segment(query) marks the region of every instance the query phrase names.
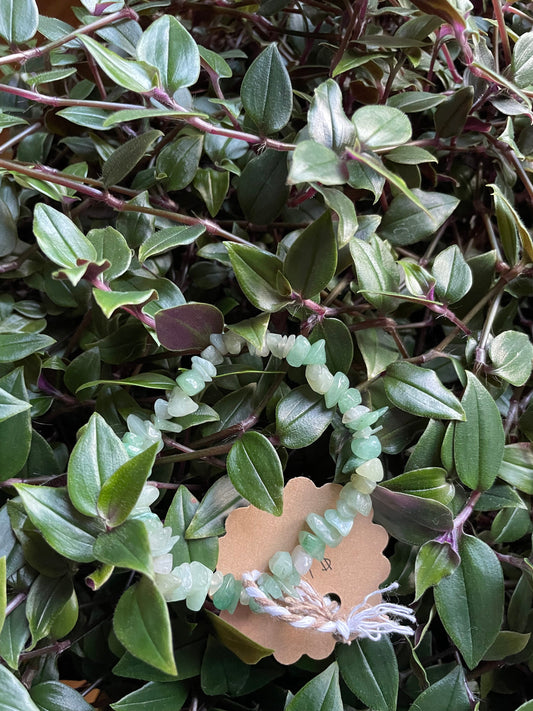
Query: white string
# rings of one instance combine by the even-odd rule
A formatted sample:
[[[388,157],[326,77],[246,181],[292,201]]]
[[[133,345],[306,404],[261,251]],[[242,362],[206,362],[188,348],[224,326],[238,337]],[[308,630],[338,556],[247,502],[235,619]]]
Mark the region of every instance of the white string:
[[[398,588],[398,583],[394,583],[383,589],[371,592],[344,617],[339,614],[340,606],[327,597],[321,597],[307,581],[302,580],[295,589],[297,597],[284,596],[280,602],[273,600],[260,589],[256,582],[261,572],[256,570],[243,574],[242,579],[245,592],[261,606],[263,612],[275,618],[281,619],[297,629],[312,629],[333,635],[339,641],[349,644],[355,638],[367,638],[377,642],[384,635],[395,633],[406,635],[414,635],[414,630],[400,621],[405,621],[415,624],[416,620],[413,609],[399,604],[381,601],[375,605],[370,605],[368,600],[375,595],[391,592]],[[305,614],[299,610],[305,607]]]

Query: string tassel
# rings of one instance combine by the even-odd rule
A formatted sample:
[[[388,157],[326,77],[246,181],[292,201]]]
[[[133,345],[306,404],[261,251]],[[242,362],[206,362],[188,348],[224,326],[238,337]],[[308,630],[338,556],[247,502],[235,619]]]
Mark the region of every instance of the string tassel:
[[[382,601],[376,605],[370,605],[368,601],[373,595],[391,592],[398,588],[398,584],[394,583],[386,588],[374,591],[367,595],[361,603],[356,606],[346,615],[340,614],[340,605],[326,596],[321,596],[307,581],[302,580],[295,590],[296,596],[285,595],[279,600],[273,600],[256,584],[260,571],[253,571],[242,575],[243,586],[246,594],[262,607],[264,613],[281,620],[298,629],[311,629],[333,635],[336,640],[348,644],[358,638],[367,638],[377,642],[383,635],[395,633],[407,635],[414,635],[414,630],[401,622],[417,623],[412,608],[397,604]]]

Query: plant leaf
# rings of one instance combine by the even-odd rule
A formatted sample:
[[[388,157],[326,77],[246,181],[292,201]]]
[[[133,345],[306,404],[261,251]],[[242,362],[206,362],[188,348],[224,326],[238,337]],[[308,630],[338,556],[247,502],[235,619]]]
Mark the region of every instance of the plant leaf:
[[[140,581],[126,590],[118,602],[113,619],[113,629],[118,639],[133,656],[170,675],[176,675],[177,671],[172,650],[172,633],[167,605],[161,594],[153,582],[148,578],[143,576]]]
[[[261,133],[265,135],[278,131],[288,123],[292,110],[292,89],[289,75],[276,45],[272,43],[252,62],[243,79],[240,93],[243,105],[247,115],[256,125]]]
[[[168,309],[161,310],[155,315],[156,330],[157,336],[162,345],[169,350],[184,353],[196,353],[201,351],[209,345],[211,334],[217,334],[222,333],[224,326],[224,317],[218,308],[209,304],[199,303],[187,303]]]
[[[451,672],[422,692],[410,707],[408,711],[447,711],[452,709],[455,711],[470,711],[471,706],[466,687],[466,681],[463,670],[460,666],[456,666]]]
[[[210,488],[205,495],[195,513],[185,533],[186,540],[204,538],[212,536],[220,536],[225,532],[224,522],[229,513],[236,508],[247,505],[247,501],[239,494],[228,477],[223,475]]]
[[[325,211],[323,215],[306,227],[291,245],[284,260],[283,272],[294,290],[300,293],[303,298],[309,298],[319,293],[328,283],[335,274],[337,263],[337,246],[329,211]]]
[[[94,413],[88,423],[73,449],[69,460],[67,485],[70,498],[74,506],[83,514],[90,516],[97,516],[97,501],[103,483],[122,465],[129,460],[126,451],[120,439],[98,413]]]
[[[110,318],[116,310],[128,306],[141,306],[158,299],[158,293],[153,289],[142,291],[105,291],[95,287],[93,290],[93,297],[100,308],[107,318]]]
[[[493,365],[492,374],[516,386],[521,386],[525,384],[531,375],[533,354],[533,346],[527,334],[514,331],[504,331],[496,336],[489,345],[489,355]]]
[[[35,207],[33,229],[39,246],[49,259],[60,266],[67,267],[78,267],[78,260],[90,262],[96,261],[97,255],[94,247],[85,236],[67,216],[50,206],[40,203]]]
[[[39,19],[39,10],[35,0],[3,0],[0,4],[0,36],[10,45],[16,45],[25,43],[33,37],[37,31]]]
[[[123,523],[129,515],[134,507],[145,483],[151,472],[159,444],[157,442],[124,463],[108,478],[102,484],[97,502],[98,510],[105,520],[108,527],[113,528]]]
[[[491,487],[499,471],[504,452],[505,436],[499,411],[492,397],[472,372],[467,372],[467,386],[461,402],[466,416],[466,421],[456,423],[454,435],[454,460],[458,476],[465,485],[474,490],[483,491]]]
[[[339,683],[339,669],[338,665],[335,661],[299,690],[286,707],[284,711],[341,711],[343,707]]]
[[[361,150],[374,150],[397,146],[407,142],[411,139],[412,129],[408,117],[400,110],[391,106],[377,105],[367,105],[356,110],[351,119],[355,129],[357,138],[361,144]]]
[[[78,691],[64,683],[58,681],[50,680],[35,685],[31,687],[30,692],[33,701],[37,703],[41,711],[56,711],[61,708],[61,711],[93,711],[94,707],[90,705]]]
[[[144,156],[156,140],[164,134],[160,131],[155,129],[151,129],[134,137],[122,144],[111,153],[104,164],[102,172],[102,178],[104,186],[108,187],[120,183],[133,169]]]
[[[149,682],[140,688],[128,694],[115,703],[110,704],[110,707],[116,711],[179,711],[182,707],[188,695],[188,686],[181,681],[170,681],[168,682]]]
[[[0,687],[2,690],[0,698],[0,711],[41,711],[37,705],[32,700],[25,686],[4,666],[0,664]]]
[[[24,484],[17,484],[16,488],[22,499],[25,508],[31,521],[41,532],[43,536],[50,546],[59,553],[70,560],[81,562],[90,562],[94,560],[93,545],[96,538],[102,531],[101,523],[97,520],[86,517],[79,513],[72,505],[67,495],[66,489]]]
[[[503,576],[500,564],[495,554],[486,543],[472,536],[463,535],[459,543],[459,552],[461,563],[451,575],[443,579],[435,588],[434,593],[437,610],[448,634],[452,639],[461,653],[467,665],[471,669],[477,665],[496,638],[502,622],[504,598],[504,589]]]
[[[389,534],[402,541],[415,545],[420,545],[449,531],[453,528],[453,517],[449,508],[436,501],[404,493],[390,491],[382,486],[378,486],[372,496],[375,520],[386,528]]]
[[[411,196],[405,194],[396,196],[392,201],[384,216],[379,229],[379,233],[382,238],[387,240],[393,245],[403,246],[413,244],[435,233],[451,215],[459,204],[459,200],[452,195],[436,192],[425,192],[416,188],[411,191],[416,198],[416,203]]]
[[[398,668],[395,653],[388,636],[384,636],[378,641],[367,639],[356,639],[349,645],[337,645],[336,654],[342,678],[352,692],[366,705],[377,711],[392,711],[396,709],[398,689]]]
[[[143,62],[125,59],[88,36],[84,35],[79,38],[103,72],[113,81],[120,86],[133,92],[146,93],[152,90],[157,84],[157,69]]]
[[[462,405],[450,391],[444,387],[434,371],[405,362],[391,364],[387,369],[387,373],[383,380],[386,394],[390,401],[397,407],[416,416],[438,419],[465,420],[465,415]]]
[[[251,503],[258,508],[278,516],[282,514],[283,504],[283,471],[277,452],[267,438],[258,432],[247,431],[235,443],[229,451],[226,464],[228,475],[236,490]]]
[[[317,143],[325,146],[337,152],[342,151],[345,145],[352,144],[355,136],[355,127],[345,114],[342,103],[342,93],[337,83],[332,79],[328,79],[315,89],[313,99],[308,110],[308,124],[309,136]]]
[[[228,252],[235,275],[243,292],[250,302],[259,309],[263,311],[273,312],[281,310],[289,301],[286,294],[280,293],[277,287],[277,275],[282,272],[283,264],[279,258],[271,254],[250,246],[227,243],[224,243]]]
[[[299,449],[308,446],[318,439],[329,425],[333,417],[333,411],[325,407],[324,400],[322,396],[312,391],[309,386],[303,385],[291,391],[279,401],[276,410],[276,432],[282,445],[294,449]]]
[[[190,34],[175,17],[165,14],[150,25],[143,33],[142,37],[137,46],[137,55],[139,59],[157,68],[162,85],[171,95],[179,89],[193,85],[198,79],[200,71],[200,56],[196,43]]]
[[[96,540],[93,548],[96,559],[106,564],[138,571],[149,577],[153,577],[153,566],[147,529],[142,520],[131,519],[126,521],[116,528],[101,534]]]

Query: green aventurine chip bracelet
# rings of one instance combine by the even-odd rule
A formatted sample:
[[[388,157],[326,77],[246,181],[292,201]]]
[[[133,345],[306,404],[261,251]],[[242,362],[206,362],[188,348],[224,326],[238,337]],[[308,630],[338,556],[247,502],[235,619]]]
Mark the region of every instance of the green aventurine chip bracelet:
[[[332,374],[326,366],[325,340],[311,344],[305,336],[281,336],[267,332],[261,349],[248,348],[261,356],[272,355],[286,360],[293,367],[305,366],[306,380],[313,391],[323,395],[328,408],[337,407],[342,415],[342,424],[353,434],[350,444],[351,454],[341,470],[351,478],[342,488],[335,508],[326,510],[323,516],[311,512],[306,519],[308,530],[299,531],[299,542],[292,551],[279,551],[269,559],[269,572],[255,570],[245,573],[240,581],[230,574],[223,575],[196,561],[173,567],[171,549],[177,539],[148,508],[157,496],[157,489],[147,484],[132,515],[147,524],[157,586],[167,601],[185,600],[188,609],[200,610],[209,594],[215,607],[233,613],[239,604],[248,605],[253,612],[271,615],[295,627],[329,633],[338,640],[348,643],[358,636],[377,640],[385,633],[413,634],[412,628],[401,624],[401,620],[416,622],[412,609],[386,601],[370,606],[367,600],[377,593],[395,590],[396,584],[372,593],[346,615],[341,616],[338,603],[318,594],[304,577],[308,573],[314,560],[322,561],[327,547],[334,548],[349,534],[356,515],[369,516],[372,506],[370,495],[383,476],[383,467],[379,458],[381,446],[373,426],[387,408],[373,411],[361,404],[361,396],[358,390],[350,387],[348,378],[342,371]],[[167,400],[159,399],[155,405],[155,416],[152,422],[128,418],[129,431],[124,437],[124,443],[131,457],[161,438],[160,430],[180,432],[179,418],[195,412],[199,405],[193,400],[217,374],[216,368],[228,353],[234,355],[240,352],[246,341],[233,333],[211,335],[211,345],[192,359],[192,368],[181,373],[176,379],[177,384]]]

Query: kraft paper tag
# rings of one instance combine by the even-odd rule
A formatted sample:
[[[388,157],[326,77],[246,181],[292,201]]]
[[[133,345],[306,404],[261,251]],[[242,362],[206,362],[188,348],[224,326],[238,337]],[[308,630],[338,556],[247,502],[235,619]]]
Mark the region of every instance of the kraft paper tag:
[[[246,572],[254,570],[269,572],[268,561],[278,551],[291,551],[298,543],[298,533],[302,530],[309,530],[305,522],[306,516],[312,512],[322,515],[326,509],[335,508],[341,485],[327,484],[318,488],[307,478],[299,477],[289,481],[284,490],[284,508],[282,516],[277,517],[251,506],[234,510],[226,521],[226,535],[220,539],[219,559],[217,568],[222,574],[231,573],[238,579]],[[381,554],[388,541],[388,535],[382,527],[372,522],[371,516],[365,517],[357,514],[351,531],[336,548],[326,548],[326,555],[323,561],[315,561],[305,578],[321,595],[334,594],[340,601],[342,614],[347,614],[386,579],[390,570],[389,561]],[[239,604],[234,614],[221,612],[222,619],[259,644],[274,651],[275,659],[284,664],[293,664],[304,654],[318,660],[329,656],[336,643],[332,635],[314,630],[297,629],[266,614],[252,613],[248,606]],[[369,604],[377,604],[382,597],[378,594],[369,599]]]

